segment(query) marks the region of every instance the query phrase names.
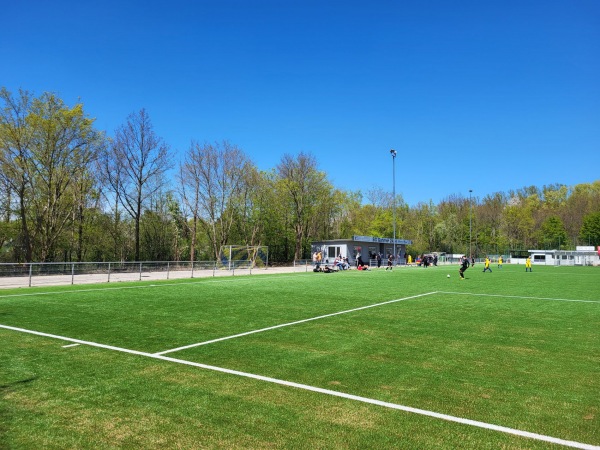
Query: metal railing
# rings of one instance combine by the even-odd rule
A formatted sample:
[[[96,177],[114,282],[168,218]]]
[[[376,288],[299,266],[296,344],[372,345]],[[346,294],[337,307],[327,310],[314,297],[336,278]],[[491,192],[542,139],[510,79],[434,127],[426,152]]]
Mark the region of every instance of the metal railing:
[[[82,284],[110,282],[170,279],[227,276],[233,276],[237,274],[250,274],[266,270],[265,266],[260,267],[249,261],[229,261],[225,264],[219,261],[197,261],[191,262],[177,261],[146,261],[142,262],[66,262],[44,263],[0,263],[0,288],[27,287],[50,285]]]

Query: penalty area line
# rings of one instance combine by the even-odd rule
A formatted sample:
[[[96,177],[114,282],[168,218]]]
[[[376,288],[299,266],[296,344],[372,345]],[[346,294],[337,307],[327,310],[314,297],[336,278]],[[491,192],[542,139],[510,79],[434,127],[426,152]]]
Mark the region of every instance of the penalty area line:
[[[565,302],[595,303],[600,303],[600,301],[596,300],[567,299],[561,298],[534,297],[532,296],[519,296],[511,295],[493,294],[475,293],[463,292],[441,291],[437,293],[442,294],[454,295],[473,296],[494,297],[515,299],[534,300],[560,301]]]
[[[162,355],[210,344],[222,341],[236,338],[285,327],[305,323],[311,321],[318,320],[371,308],[377,307],[402,301],[421,297],[434,294],[438,292],[430,292],[428,293],[420,294],[403,298],[392,300],[351,309],[300,320],[246,332],[202,342],[192,344],[155,353],[155,355]]]
[[[154,354],[97,343],[15,327],[0,324],[0,328],[45,337],[111,350],[115,351],[199,368],[261,381],[283,386],[290,387],[373,405],[420,415],[489,430],[569,447],[587,450],[600,450],[600,446],[582,443],[507,427],[445,414],[378,400],[346,393],[254,374],[183,360],[161,355]]]

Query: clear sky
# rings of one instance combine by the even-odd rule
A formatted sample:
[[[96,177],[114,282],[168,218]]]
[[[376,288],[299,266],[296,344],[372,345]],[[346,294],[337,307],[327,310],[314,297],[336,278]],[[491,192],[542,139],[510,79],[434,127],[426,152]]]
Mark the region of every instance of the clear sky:
[[[243,149],[261,170],[274,168],[284,153],[310,152],[316,156],[319,166],[339,189],[367,191],[375,186],[392,192],[392,159],[388,150],[396,148],[396,190],[411,205],[432,199],[434,203],[452,194],[482,197],[492,192],[557,183],[571,185],[600,179],[600,0],[410,0],[402,1],[262,0],[162,1],[0,0],[0,84],[15,93],[20,87],[39,95],[45,91],[56,92],[69,106],[80,100],[99,128],[110,134],[133,112],[146,108],[157,132],[180,156],[193,141],[229,141]]]

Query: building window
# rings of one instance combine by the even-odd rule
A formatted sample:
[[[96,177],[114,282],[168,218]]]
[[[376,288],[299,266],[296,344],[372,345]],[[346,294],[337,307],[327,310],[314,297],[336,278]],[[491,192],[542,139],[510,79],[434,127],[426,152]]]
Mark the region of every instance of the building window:
[[[328,249],[328,258],[330,258],[335,259],[337,256],[341,254],[341,247],[337,246],[329,246]]]

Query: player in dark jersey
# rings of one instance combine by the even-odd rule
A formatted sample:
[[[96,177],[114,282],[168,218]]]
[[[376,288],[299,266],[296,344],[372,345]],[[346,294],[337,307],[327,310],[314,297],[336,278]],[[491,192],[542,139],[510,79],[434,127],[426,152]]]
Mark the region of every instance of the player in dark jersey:
[[[464,279],[464,272],[468,269],[470,265],[469,260],[467,257],[463,256],[461,266],[459,270],[460,279]]]

